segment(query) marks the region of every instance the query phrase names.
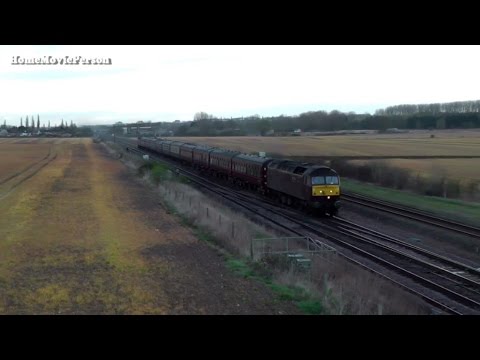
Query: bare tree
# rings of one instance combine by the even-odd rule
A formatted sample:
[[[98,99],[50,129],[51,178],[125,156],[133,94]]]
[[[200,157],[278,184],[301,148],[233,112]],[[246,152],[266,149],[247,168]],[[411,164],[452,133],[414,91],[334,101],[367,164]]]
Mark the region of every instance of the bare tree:
[[[207,119],[212,119],[213,117],[214,116],[207,114],[209,113],[203,112],[197,112],[194,116],[194,121],[202,120]]]

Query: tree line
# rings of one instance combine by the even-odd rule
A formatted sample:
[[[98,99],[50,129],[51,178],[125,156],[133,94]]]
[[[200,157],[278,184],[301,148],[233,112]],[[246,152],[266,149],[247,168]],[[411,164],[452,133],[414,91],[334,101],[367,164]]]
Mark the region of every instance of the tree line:
[[[62,119],[59,125],[55,124],[51,125],[50,120],[46,125],[45,121],[42,125],[38,114],[36,120],[33,115],[29,118],[27,115],[24,120],[22,116],[20,119],[19,126],[11,126],[6,124],[6,119],[0,128],[6,130],[8,134],[10,134],[14,136],[23,133],[32,133],[36,136],[47,136],[51,135],[55,136],[59,136],[67,133],[74,137],[89,137],[93,135],[93,131],[87,127],[78,127],[71,119],[69,123]]]
[[[480,113],[480,99],[475,101],[463,101],[444,103],[420,104],[407,104],[388,107],[384,109],[380,109],[376,111],[375,115],[385,115],[389,116],[396,115],[410,115],[417,114],[432,115],[448,113]]]
[[[420,112],[392,114],[393,110],[377,111],[374,115],[366,114],[345,113],[337,111],[312,111],[303,113],[297,116],[282,116],[262,117],[255,115],[248,117],[229,119],[219,118],[203,113],[197,113],[192,121],[177,123],[165,123],[164,128],[171,130],[178,136],[216,136],[267,135],[272,134],[281,135],[291,133],[298,129],[302,131],[374,130],[384,131],[390,128],[405,129],[442,129],[465,128],[480,128],[480,111],[462,111],[466,109],[474,109],[474,106],[467,105],[450,108],[459,110],[450,112],[426,111],[427,107]],[[476,102],[480,106],[480,101]],[[444,109],[449,109],[445,105]]]

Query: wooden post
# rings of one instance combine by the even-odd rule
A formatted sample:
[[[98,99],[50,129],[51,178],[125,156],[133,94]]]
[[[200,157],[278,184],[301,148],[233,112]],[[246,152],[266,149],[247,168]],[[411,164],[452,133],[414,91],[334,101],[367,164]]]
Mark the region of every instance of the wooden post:
[[[210,208],[206,207],[206,215],[208,219],[209,217],[209,209]]]
[[[219,214],[219,225],[221,225],[221,214]]]
[[[252,237],[250,245],[250,252],[251,258],[252,260],[254,256],[253,253],[253,243],[254,239]]]
[[[235,228],[233,220],[232,222],[232,238],[236,237],[235,236]]]

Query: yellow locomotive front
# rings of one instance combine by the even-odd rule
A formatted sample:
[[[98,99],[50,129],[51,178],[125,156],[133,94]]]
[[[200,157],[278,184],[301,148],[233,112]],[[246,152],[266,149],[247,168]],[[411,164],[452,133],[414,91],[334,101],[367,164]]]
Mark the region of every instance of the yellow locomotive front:
[[[322,168],[324,169],[319,169],[310,174],[310,179],[309,184],[311,187],[311,203],[324,209],[331,214],[336,214],[340,206],[339,198],[341,193],[340,186],[340,180],[338,174],[333,170],[329,168]]]
[[[315,176],[311,178],[312,190],[312,196],[340,196],[340,184],[338,176]]]

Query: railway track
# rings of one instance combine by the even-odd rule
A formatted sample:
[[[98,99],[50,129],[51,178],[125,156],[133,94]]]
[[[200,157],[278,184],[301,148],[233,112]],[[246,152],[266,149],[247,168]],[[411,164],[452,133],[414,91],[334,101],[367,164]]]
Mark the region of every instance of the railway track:
[[[378,239],[388,246],[393,247],[398,250],[410,255],[419,261],[424,263],[434,271],[444,272],[448,275],[453,275],[456,280],[461,279],[469,287],[476,288],[480,295],[480,271],[470,266],[443,256],[396,238],[365,227],[340,217],[334,216],[332,222],[337,226],[346,231],[351,231],[373,239]]]
[[[193,182],[241,207],[271,223],[295,235],[312,237],[314,235],[330,241],[336,248],[340,248],[339,255],[354,263],[391,281],[417,295],[433,305],[451,314],[480,314],[480,273],[475,269],[425,250],[389,236],[337,217],[325,222],[314,220],[306,221],[304,216],[292,214],[270,202],[266,203],[206,179],[188,170],[184,169],[172,161],[168,161],[150,153],[133,148],[131,143],[122,143],[132,151],[140,155],[149,154],[153,159],[177,168]],[[400,278],[386,274],[381,268],[388,269],[396,274],[401,274]],[[311,240],[318,245],[319,240]]]
[[[418,210],[375,199],[368,198],[359,194],[347,193],[342,193],[342,200],[368,207],[378,210],[407,218],[413,220],[418,221],[448,230],[480,240],[480,228],[447,219]]]

